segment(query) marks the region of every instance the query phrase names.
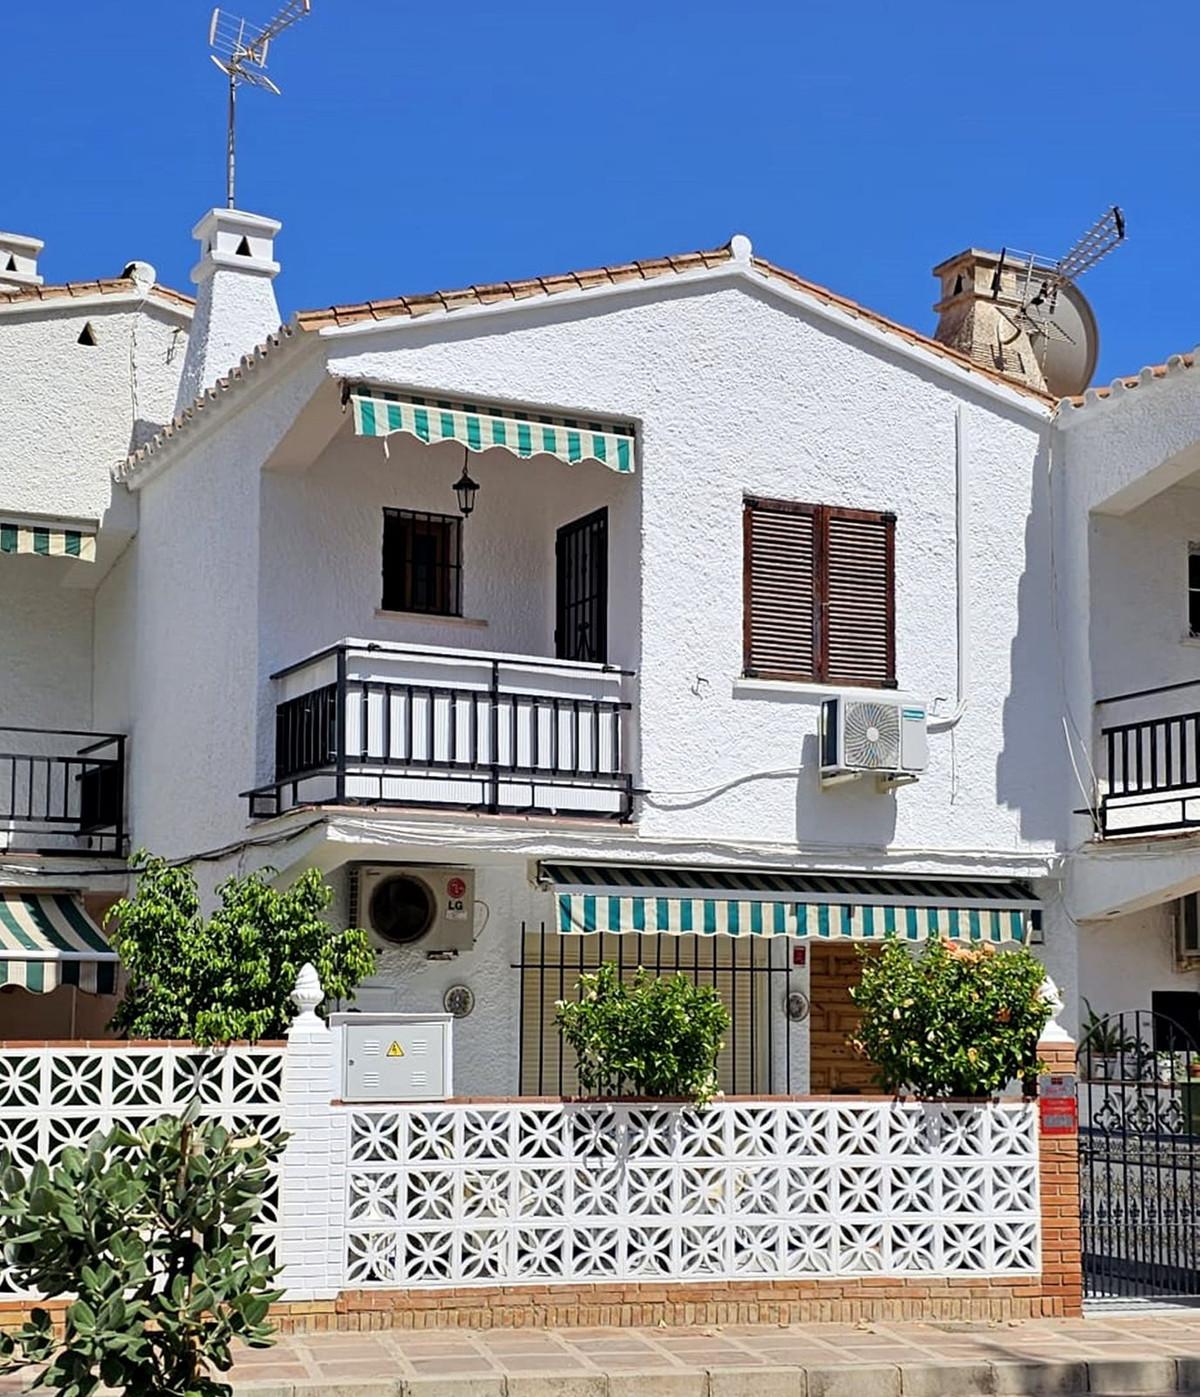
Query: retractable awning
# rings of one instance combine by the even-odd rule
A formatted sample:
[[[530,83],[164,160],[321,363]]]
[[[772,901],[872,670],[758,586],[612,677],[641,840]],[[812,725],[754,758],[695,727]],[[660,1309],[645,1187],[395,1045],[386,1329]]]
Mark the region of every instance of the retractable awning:
[[[1009,880],[890,879],[837,875],[607,866],[542,864],[541,879],[554,887],[557,929],[562,934],[684,934],[806,938],[860,941],[893,937],[918,942],[936,934],[951,939],[996,943],[1023,942],[1039,903],[1025,883]]]
[[[33,992],[48,992],[62,985],[74,985],[85,991],[102,994],[115,992],[117,956],[75,896],[67,894],[8,893],[0,894],[0,986],[16,985]]]
[[[569,464],[595,459],[621,474],[635,471],[635,433],[632,425],[594,422],[516,412],[511,408],[437,400],[367,388],[353,388],[349,394],[357,436],[384,437],[399,433],[411,435],[426,443],[455,441],[476,452],[499,448],[523,458],[545,453]]]
[[[4,522],[0,520],[0,553],[37,554],[45,556],[64,556],[86,561],[95,561],[95,534],[84,529],[59,526]]]

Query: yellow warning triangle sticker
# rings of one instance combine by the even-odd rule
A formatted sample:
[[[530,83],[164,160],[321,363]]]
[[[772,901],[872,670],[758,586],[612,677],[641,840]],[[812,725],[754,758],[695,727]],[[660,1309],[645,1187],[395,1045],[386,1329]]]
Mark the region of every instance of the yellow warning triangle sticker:
[[[404,1051],[398,1041],[393,1040],[386,1052],[386,1057],[391,1058],[400,1058],[404,1056]]]

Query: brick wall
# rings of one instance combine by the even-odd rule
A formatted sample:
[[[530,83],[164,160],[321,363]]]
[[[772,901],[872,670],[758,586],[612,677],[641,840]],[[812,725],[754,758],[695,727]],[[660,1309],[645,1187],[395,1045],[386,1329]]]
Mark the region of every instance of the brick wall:
[[[1043,1267],[1042,1280],[1045,1297],[1057,1306],[1051,1313],[1078,1316],[1082,1311],[1082,1266],[1078,1134],[1040,1137],[1039,1153]],[[1075,1073],[1075,1043],[1044,1041],[1038,1047],[1049,1073]]]

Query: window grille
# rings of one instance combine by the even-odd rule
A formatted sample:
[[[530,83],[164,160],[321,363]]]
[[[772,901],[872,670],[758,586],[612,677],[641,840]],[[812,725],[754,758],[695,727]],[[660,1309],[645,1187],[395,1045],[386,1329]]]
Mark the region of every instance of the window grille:
[[[420,612],[457,617],[462,614],[461,583],[462,566],[461,545],[461,520],[453,516],[384,508],[382,606],[384,610]]]
[[[640,966],[660,976],[684,973],[694,984],[716,988],[732,1019],[717,1064],[720,1089],[728,1094],[767,1093],[791,1090],[791,1022],[785,1010],[790,981],[790,942],[722,936],[607,934],[565,936],[544,927],[522,926],[522,958],[515,967],[520,973],[520,1043],[519,1088],[522,1095],[575,1095],[579,1089],[575,1055],[563,1041],[556,1022],[556,1001],[576,998],[579,977],[608,961],[616,965],[623,980],[630,980]]]

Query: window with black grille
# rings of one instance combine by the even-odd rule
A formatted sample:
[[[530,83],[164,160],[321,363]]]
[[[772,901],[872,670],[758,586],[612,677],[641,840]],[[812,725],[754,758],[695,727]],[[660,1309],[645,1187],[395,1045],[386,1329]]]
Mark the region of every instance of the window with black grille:
[[[894,568],[895,515],[888,513],[747,497],[744,508],[744,667],[746,676],[875,687],[895,687]]]
[[[461,520],[453,516],[387,508],[384,512],[382,575],[382,608],[386,610],[409,611],[451,616],[461,615]]]

